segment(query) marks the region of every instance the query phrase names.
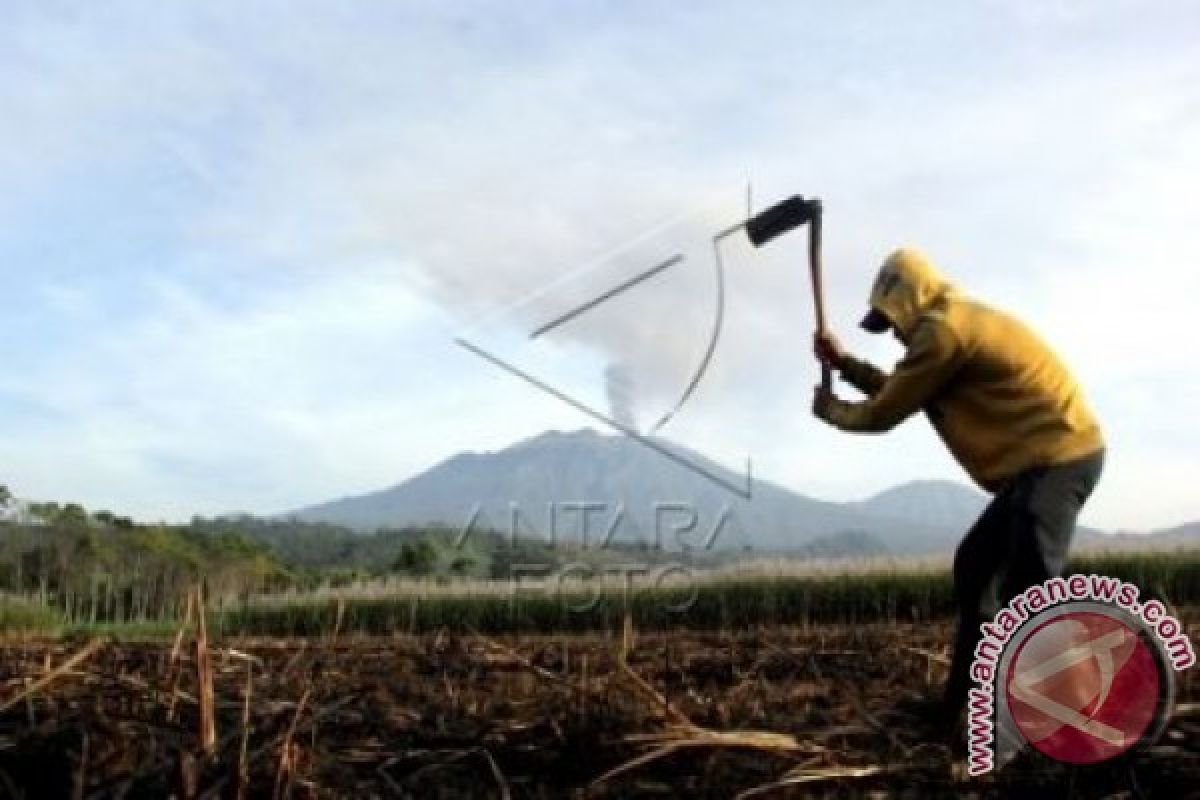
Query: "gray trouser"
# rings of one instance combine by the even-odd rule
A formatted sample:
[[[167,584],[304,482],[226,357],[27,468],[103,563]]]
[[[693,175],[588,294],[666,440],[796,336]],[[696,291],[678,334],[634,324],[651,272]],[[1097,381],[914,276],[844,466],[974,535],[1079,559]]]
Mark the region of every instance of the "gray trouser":
[[[1103,472],[1104,450],[1072,462],[1025,470],[1002,487],[958,546],[953,565],[954,590],[958,607],[958,626],[952,664],[944,695],[946,709],[956,715],[965,704],[970,683],[970,669],[982,622],[988,621],[1017,594],[1062,572],[1079,512]]]

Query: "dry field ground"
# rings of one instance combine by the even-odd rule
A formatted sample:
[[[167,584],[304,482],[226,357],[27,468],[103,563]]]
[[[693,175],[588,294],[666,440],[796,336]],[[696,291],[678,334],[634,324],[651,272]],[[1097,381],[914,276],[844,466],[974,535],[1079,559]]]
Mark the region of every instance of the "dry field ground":
[[[1180,676],[1178,715],[1155,749],[1119,763],[1084,771],[1026,756],[997,774],[973,780],[946,745],[928,740],[895,704],[907,695],[935,687],[943,674],[949,625],[880,625],[773,627],[739,632],[498,637],[434,633],[417,636],[257,639],[146,641],[11,639],[0,645],[0,796],[32,798],[235,797],[841,797],[1200,797],[1200,683],[1194,669]],[[1200,633],[1200,608],[1185,613],[1194,641]]]

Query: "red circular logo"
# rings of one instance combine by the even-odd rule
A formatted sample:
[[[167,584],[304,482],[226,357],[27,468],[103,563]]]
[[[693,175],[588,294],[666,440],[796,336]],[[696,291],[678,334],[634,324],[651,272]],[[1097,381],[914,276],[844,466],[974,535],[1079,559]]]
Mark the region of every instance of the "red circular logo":
[[[1010,663],[1005,687],[1012,716],[1022,735],[1039,751],[1057,760],[1077,764],[1091,764],[1117,756],[1136,744],[1153,721],[1160,703],[1160,679],[1156,658],[1140,634],[1118,618],[1094,611],[1069,612],[1045,622],[1024,639]]]

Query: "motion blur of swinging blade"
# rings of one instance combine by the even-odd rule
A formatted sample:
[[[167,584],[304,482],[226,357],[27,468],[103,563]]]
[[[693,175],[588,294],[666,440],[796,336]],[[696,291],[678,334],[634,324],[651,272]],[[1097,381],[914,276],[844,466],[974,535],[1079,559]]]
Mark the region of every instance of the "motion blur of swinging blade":
[[[683,254],[676,254],[662,262],[650,268],[564,313],[537,328],[529,336],[530,340],[536,338],[572,320],[588,311],[685,260]]]
[[[722,240],[744,229],[751,244],[758,249],[780,236],[806,224],[810,225],[809,256],[818,332],[825,331],[825,316],[822,287],[820,250],[822,206],[818,199],[794,195],[717,233],[712,239],[718,298],[714,328],[708,344],[699,364],[678,400],[651,428],[650,435],[657,433],[679,412],[697,388],[715,353],[724,314],[724,265],[720,247]],[[534,339],[576,318],[685,260],[683,254],[676,254],[582,303],[538,327],[528,337]],[[829,387],[831,379],[830,369],[822,365],[822,385]]]
[[[723,318],[723,282],[724,268],[720,245],[724,239],[744,229],[751,244],[757,248],[799,227],[809,223],[809,258],[818,334],[826,330],[821,273],[821,229],[822,207],[819,199],[794,195],[756,214],[717,233],[712,239],[716,272],[718,303],[717,316],[712,337],[698,368],[678,401],[652,428],[651,433],[656,433],[676,415],[696,389],[714,354]],[[831,369],[822,363],[821,384],[827,388],[831,385]]]
[[[628,395],[629,378],[624,370],[611,368],[605,373],[610,402],[615,412],[607,416],[462,337],[456,339],[457,344],[499,368],[636,440],[746,499],[751,497],[752,479],[748,460],[745,487],[735,486],[701,466],[667,448],[654,437],[683,407],[699,385],[711,362],[719,339],[724,317],[724,266],[721,250],[722,240],[744,229],[751,244],[757,248],[805,224],[809,225],[809,256],[817,318],[817,333],[825,330],[824,306],[821,288],[820,233],[822,208],[819,200],[795,195],[720,231],[712,239],[717,297],[713,328],[701,360],[679,398],[645,435],[634,428]],[[535,339],[572,321],[591,310],[686,260],[682,253],[677,253],[540,325],[529,334],[529,339]],[[830,370],[822,364],[822,385],[829,386]]]

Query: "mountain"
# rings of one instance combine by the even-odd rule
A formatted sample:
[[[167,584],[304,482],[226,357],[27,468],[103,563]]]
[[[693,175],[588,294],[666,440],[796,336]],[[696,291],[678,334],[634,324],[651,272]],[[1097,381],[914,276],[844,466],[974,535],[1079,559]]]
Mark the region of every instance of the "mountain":
[[[936,480],[919,480],[906,483],[883,491],[854,505],[862,512],[873,516],[923,522],[939,528],[950,528],[964,533],[979,516],[990,500],[988,496],[979,491],[958,483]]]
[[[1200,520],[1174,527],[1146,533],[1135,533],[1127,532],[1109,533],[1085,532],[1080,538],[1079,543],[1081,547],[1090,549],[1139,550],[1147,549],[1162,550],[1200,547]]]
[[[833,503],[810,498],[766,481],[755,480],[752,498],[744,498],[630,438],[600,434],[588,429],[574,432],[547,432],[495,452],[459,454],[396,486],[301,509],[281,516],[338,524],[362,530],[439,523],[460,529],[475,516],[475,529],[490,527],[511,532],[515,511],[519,534],[579,539],[586,517],[590,542],[595,542],[610,530],[612,542],[658,542],[668,549],[678,549],[681,543],[700,548],[711,540],[715,548],[766,551],[804,551],[807,546],[823,554],[951,552],[966,526],[967,509],[983,497],[953,483],[926,482],[902,486],[858,503]],[[743,485],[743,477],[689,450],[661,439],[654,443],[732,485]],[[675,533],[692,518],[690,509],[695,511],[693,530]]]
[[[918,480],[888,489],[857,504],[859,510],[877,517],[926,522],[933,531],[957,531],[958,537],[951,541],[910,542],[910,548],[917,551],[933,551],[943,548],[952,549],[983,511],[991,498],[976,489],[950,481]],[[1167,531],[1140,533],[1114,534],[1086,526],[1078,526],[1072,546],[1076,548],[1158,548],[1200,543],[1200,522]]]
[[[1168,529],[1164,530],[1154,534],[1165,540],[1176,541],[1180,543],[1186,543],[1195,544],[1200,543],[1200,521],[1196,521]]]
[[[882,554],[950,554],[989,500],[976,489],[949,481],[922,480],[905,483],[856,502],[838,503],[813,499],[767,481],[756,480],[748,500],[630,438],[583,430],[572,432],[548,431],[495,452],[461,453],[394,487],[320,504],[276,516],[345,526],[362,531],[437,523],[461,530],[475,515],[474,530],[490,527],[510,532],[515,507],[518,534],[579,539],[581,518],[587,517],[590,542],[603,538],[610,529],[613,542],[655,542],[656,533],[666,549],[678,549],[681,542],[700,548],[711,538],[715,548],[781,552],[812,556],[852,556]],[[1200,521],[1150,533],[1108,533],[1081,526],[1075,537],[1075,549],[1163,549],[1200,546]],[[744,477],[668,440],[655,439],[653,443],[726,483],[741,487]],[[688,520],[687,507],[695,510],[695,529],[680,535],[674,531]]]

